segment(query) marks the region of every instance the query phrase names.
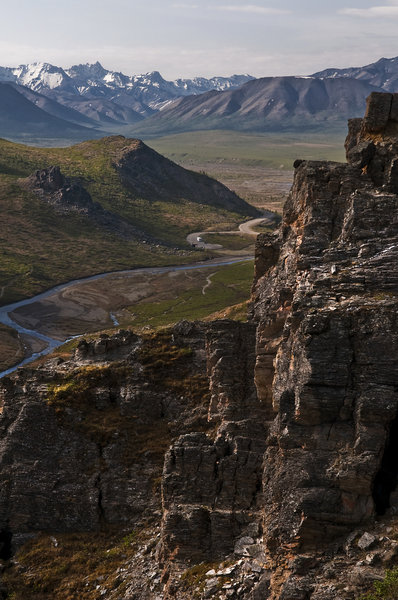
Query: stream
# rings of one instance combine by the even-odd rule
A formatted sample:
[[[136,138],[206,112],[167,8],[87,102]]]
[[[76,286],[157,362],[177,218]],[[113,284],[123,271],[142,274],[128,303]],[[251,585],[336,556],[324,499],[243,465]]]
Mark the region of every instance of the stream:
[[[0,372],[0,378],[10,374],[18,368],[35,360],[40,357],[50,353],[56,348],[75,337],[81,337],[81,335],[62,340],[55,339],[42,334],[37,330],[33,330],[25,328],[14,321],[11,315],[13,311],[19,308],[47,298],[54,294],[76,285],[105,278],[109,276],[138,273],[163,274],[168,272],[190,270],[229,265],[234,263],[252,260],[252,256],[243,256],[239,257],[226,257],[223,259],[212,259],[207,261],[186,265],[162,267],[146,267],[128,270],[109,272],[95,275],[70,281],[66,283],[58,285],[33,297],[16,302],[0,307],[0,323],[1,323],[15,330],[20,334],[29,336],[45,343],[46,347],[42,350],[32,354],[20,362],[4,371]],[[112,312],[111,317],[115,325],[119,324]]]

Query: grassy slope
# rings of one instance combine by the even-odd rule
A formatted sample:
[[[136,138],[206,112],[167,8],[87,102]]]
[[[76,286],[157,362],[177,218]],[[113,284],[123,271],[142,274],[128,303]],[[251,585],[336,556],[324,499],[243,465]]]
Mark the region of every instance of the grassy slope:
[[[22,189],[18,182],[19,177],[25,177],[37,169],[59,164],[65,175],[79,179],[91,194],[92,198],[104,207],[120,215],[148,234],[171,246],[184,244],[186,235],[189,231],[198,230],[218,222],[242,220],[241,216],[179,199],[175,202],[154,200],[150,201],[134,197],[121,183],[118,175],[112,165],[114,154],[126,143],[123,138],[116,137],[86,142],[69,148],[33,148],[0,140],[0,206],[2,221],[0,236],[0,291],[4,288],[1,298],[2,305],[25,296],[30,296],[59,282],[99,272],[135,267],[181,263],[200,259],[199,253],[183,252],[155,244],[151,246],[133,241],[125,241],[114,235],[106,233],[79,215],[61,216],[31,193]]]

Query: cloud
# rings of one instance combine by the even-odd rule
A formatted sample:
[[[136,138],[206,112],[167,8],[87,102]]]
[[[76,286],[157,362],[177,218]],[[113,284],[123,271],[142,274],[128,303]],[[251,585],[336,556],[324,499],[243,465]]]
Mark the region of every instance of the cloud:
[[[198,9],[199,7],[200,6],[196,4],[180,3],[174,3],[173,5],[172,3],[172,8],[181,9]]]
[[[235,5],[222,5],[218,6],[213,6],[212,9],[221,11],[236,12],[257,14],[270,15],[283,15],[290,14],[290,11],[286,10],[273,8],[269,7],[263,7],[256,5],[245,5],[241,6]]]
[[[339,13],[345,15],[356,17],[371,18],[398,17],[398,1],[394,1],[389,3],[389,5],[375,6],[370,7],[366,9],[352,8],[345,8],[340,10]]]

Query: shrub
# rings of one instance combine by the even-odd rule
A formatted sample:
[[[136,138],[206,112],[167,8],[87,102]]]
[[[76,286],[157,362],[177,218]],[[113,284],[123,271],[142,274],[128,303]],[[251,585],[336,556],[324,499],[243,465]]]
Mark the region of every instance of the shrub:
[[[396,600],[398,597],[398,567],[396,567],[386,572],[385,578],[381,581],[377,581],[373,583],[374,590],[362,596],[360,600]]]

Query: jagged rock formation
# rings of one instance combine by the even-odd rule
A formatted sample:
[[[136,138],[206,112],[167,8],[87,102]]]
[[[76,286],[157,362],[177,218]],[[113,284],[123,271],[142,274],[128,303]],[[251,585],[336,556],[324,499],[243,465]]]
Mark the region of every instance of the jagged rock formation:
[[[395,443],[398,400],[396,389],[398,375],[395,350],[398,340],[396,313],[398,232],[396,219],[397,195],[393,191],[393,175],[396,156],[394,143],[395,113],[390,111],[396,100],[395,95],[371,94],[364,120],[351,122],[346,144],[348,165],[297,161],[294,185],[286,205],[281,230],[277,237],[265,236],[259,238],[253,317],[258,322],[256,378],[261,389],[265,378],[272,381],[272,392],[264,399],[273,415],[264,468],[264,538],[271,556],[279,566],[289,552],[323,551],[329,543],[344,536],[390,506],[390,494],[396,483],[398,464],[391,464],[392,447]],[[262,355],[276,357],[265,364]]]
[[[50,203],[54,204],[60,212],[66,213],[73,210],[87,214],[90,208],[93,209],[93,202],[89,194],[84,187],[77,183],[70,183],[61,172],[59,166],[50,166],[49,168],[38,170],[28,178],[26,183]]]
[[[398,373],[397,260],[398,246],[397,191],[394,184],[397,155],[395,95],[371,94],[364,120],[351,122],[346,144],[348,164],[296,161],[294,183],[279,232],[258,236],[250,322],[179,323],[172,331],[141,338],[128,331],[89,342],[81,341],[71,361],[53,360],[35,370],[26,369],[2,382],[3,412],[0,421],[0,558],[8,559],[13,547],[40,530],[64,532],[142,525],[151,541],[138,547],[133,558],[125,557],[118,584],[98,590],[110,600],[135,598],[153,600],[202,598],[256,600],[353,600],[398,559],[398,503]],[[24,578],[24,566],[13,567]]]
[[[170,555],[178,559],[212,560],[220,559],[233,551],[235,541],[253,520],[261,505],[261,485],[262,459],[265,448],[265,434],[262,408],[257,401],[253,379],[255,336],[255,328],[228,321],[217,321],[207,331],[207,346],[211,396],[208,417],[210,422],[218,425],[215,441],[202,433],[194,433],[183,436],[174,443],[166,456],[163,474],[163,519],[162,554],[166,561]]]
[[[73,182],[66,178],[61,171],[59,166],[51,166],[47,168],[38,170],[28,178],[22,181],[23,185],[34,192],[44,201],[52,206],[58,213],[67,215],[72,213],[76,213],[87,218],[93,223],[109,232],[115,233],[124,239],[129,239],[143,236],[142,232],[119,216],[103,208],[98,202],[94,202],[86,189],[77,181]]]

